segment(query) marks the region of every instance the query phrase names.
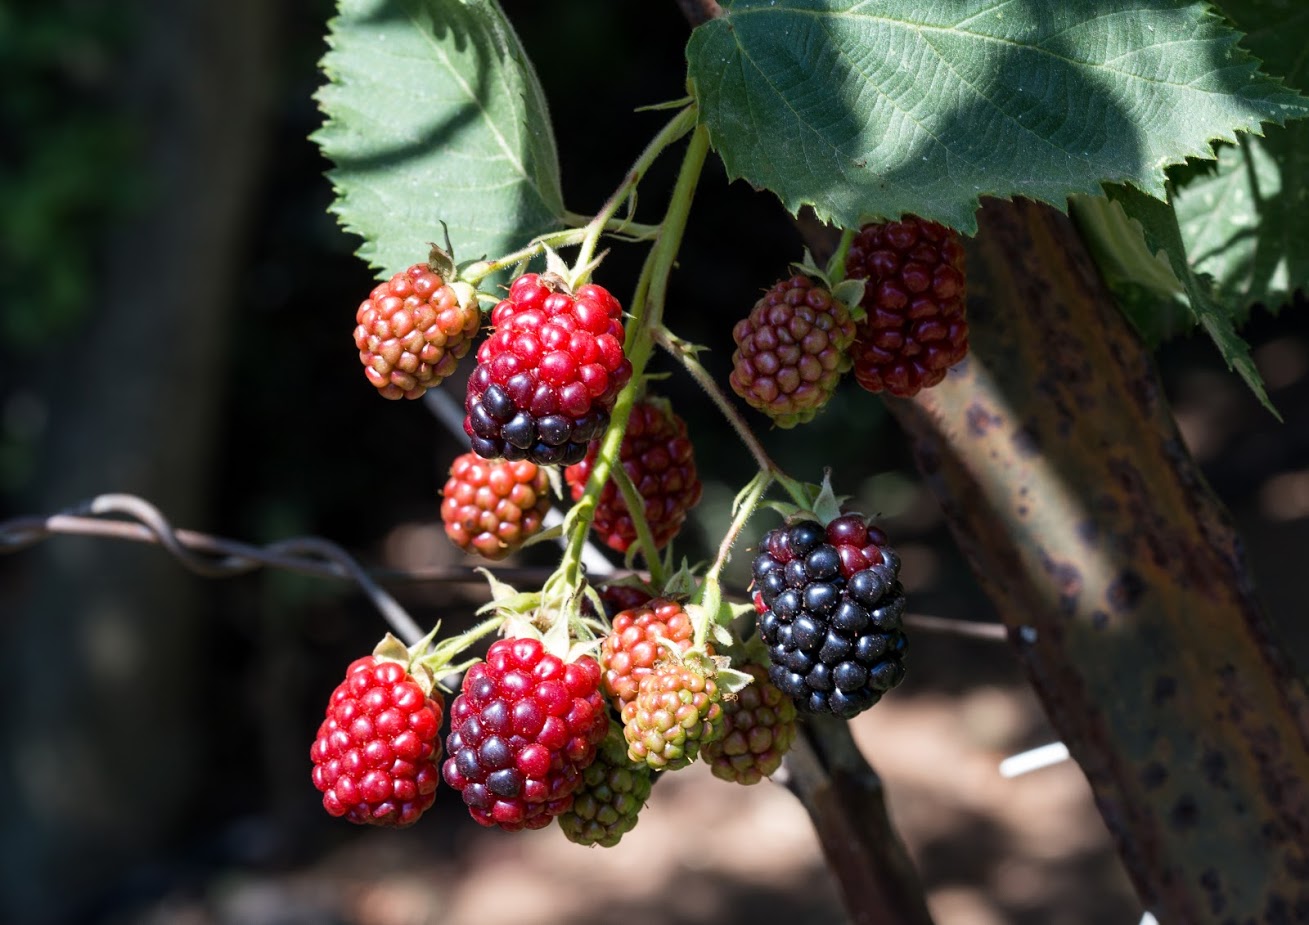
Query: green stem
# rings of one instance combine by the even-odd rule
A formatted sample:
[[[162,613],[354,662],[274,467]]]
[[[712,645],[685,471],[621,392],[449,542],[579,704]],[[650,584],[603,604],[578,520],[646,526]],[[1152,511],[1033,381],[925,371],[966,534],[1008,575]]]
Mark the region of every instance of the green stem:
[[[476,286],[487,277],[501,270],[540,255],[547,246],[554,248],[569,246],[581,243],[585,239],[586,229],[570,228],[538,236],[521,249],[493,260],[476,262],[464,268],[458,277],[471,285]]]
[[[500,629],[505,619],[504,615],[499,614],[481,622],[458,636],[443,640],[429,653],[415,660],[431,669],[435,675],[439,677],[448,672],[448,667],[456,657],[482,638]]]
[[[577,503],[568,546],[556,573],[569,589],[579,587],[581,578],[581,555],[600,494],[619,455],[623,437],[632,408],[642,387],[642,375],[652,352],[652,333],[661,325],[668,278],[682,239],[694,194],[709,149],[708,134],[704,126],[698,126],[692,134],[660,232],[645,262],[632,303],[633,316],[628,325],[625,349],[632,366],[631,380],[619,394],[582,497]]]
[[[617,211],[635,192],[636,188],[658,156],[695,126],[697,117],[697,108],[693,104],[678,112],[650,142],[628,171],[623,181],[596,215],[583,229],[584,235],[573,268],[575,278],[569,282],[575,287],[584,282],[601,235]]]
[[[637,535],[642,555],[649,571],[652,585],[658,589],[663,589],[666,583],[662,560],[660,556],[644,509],[645,501],[621,463],[611,469],[611,477],[616,483],[622,494]]]
[[[730,557],[731,550],[754,511],[766,493],[774,478],[771,472],[761,469],[738,497],[739,503],[731,523],[720,545],[715,559],[706,573],[699,597],[701,608],[693,613],[694,645],[699,647],[704,645],[708,637],[710,626],[719,618],[723,597],[720,581],[721,574]]]
[[[612,218],[605,223],[603,233],[624,237],[632,241],[651,240],[657,236],[660,226],[656,224],[641,223],[633,221],[629,218]],[[564,221],[569,225],[584,232],[593,220],[592,216],[565,210]]]
[[[829,282],[833,285],[841,282],[845,279],[846,259],[851,245],[857,234],[857,229],[847,228],[843,232],[837,247],[828,263],[827,274]]]

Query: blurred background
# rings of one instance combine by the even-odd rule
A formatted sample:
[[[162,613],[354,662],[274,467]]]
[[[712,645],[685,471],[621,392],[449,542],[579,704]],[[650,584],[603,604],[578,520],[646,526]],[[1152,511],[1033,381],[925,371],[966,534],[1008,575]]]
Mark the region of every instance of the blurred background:
[[[55,511],[102,492],[134,492],[156,503],[176,524],[261,544],[306,533],[335,539],[370,565],[412,568],[464,562],[440,531],[437,495],[452,457],[464,450],[419,403],[385,403],[364,380],[351,341],[355,310],[373,279],[329,214],[326,166],[306,137],[320,122],[312,97],[330,2],[13,0],[0,5],[0,518]],[[352,658],[369,651],[386,627],[360,594],[343,583],[270,573],[210,582],[186,573],[159,550],[101,540],[61,537],[0,560],[0,794],[0,921],[20,923],[157,923],[271,925],[611,922],[843,922],[843,914],[804,812],[781,786],[729,786],[695,767],[659,783],[639,826],[616,849],[580,849],[554,829],[512,836],[477,828],[451,793],[408,832],[368,831],[327,817],[309,780],[308,748],[328,696]],[[857,739],[887,783],[889,802],[942,924],[1137,922],[1140,911],[1078,769],[1069,763],[1010,781],[997,775],[1002,757],[1054,738],[1004,644],[917,633],[906,684],[854,724]],[[1284,425],[1266,414],[1203,337],[1169,343],[1158,360],[1185,438],[1242,530],[1266,605],[1303,665],[1309,652],[1302,599],[1309,512],[1309,325],[1301,303],[1277,316],[1257,308],[1246,332]],[[552,105],[569,209],[594,211],[664,117],[632,110],[683,95],[686,27],[674,3],[506,2]],[[993,620],[880,401],[846,382],[830,409],[802,433],[759,430],[774,457],[794,475],[817,480],[826,465],[860,510],[878,512],[901,553],[914,611],[969,620]],[[681,335],[711,348],[705,363],[725,381],[733,323],[800,253],[799,236],[774,198],[728,182],[710,162],[673,283],[667,321]],[[690,424],[706,495],[681,543],[692,560],[709,554],[752,462],[690,383],[677,372],[659,386]],[[458,628],[483,598],[479,584],[422,584],[395,589],[419,622]],[[618,293],[630,292],[641,254],[617,244],[601,276]],[[643,185],[644,220],[654,220],[675,156]],[[537,546],[515,564],[550,565],[554,550]],[[434,230],[414,229],[417,260]],[[739,554],[729,577],[743,585],[746,556]],[[772,524],[761,514],[746,541]]]

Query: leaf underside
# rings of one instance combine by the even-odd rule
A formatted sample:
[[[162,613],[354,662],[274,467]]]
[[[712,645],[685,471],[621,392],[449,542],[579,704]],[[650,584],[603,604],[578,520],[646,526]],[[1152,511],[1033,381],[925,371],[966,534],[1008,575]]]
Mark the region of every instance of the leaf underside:
[[[518,39],[494,0],[339,0],[339,15],[330,22],[329,51],[321,63],[328,80],[316,95],[326,122],[312,137],[335,166],[328,174],[338,196],[332,208],[345,228],[364,239],[357,253],[384,276],[426,259],[428,242],[442,242],[445,221],[459,261],[509,252],[541,232],[560,226],[563,207],[556,150],[544,96]]]
[[[1211,143],[1309,112],[1298,93],[1259,72],[1257,62],[1236,44],[1240,35],[1203,3],[1169,0],[1129,6],[1118,0],[1063,0],[1057,4],[980,0],[934,3],[905,0],[732,0],[722,16],[697,28],[688,46],[689,76],[712,140],[731,176],[774,191],[792,212],[811,204],[820,217],[848,227],[874,216],[895,217],[910,211],[973,233],[979,196],[1024,196],[1064,207],[1070,193],[1099,193],[1103,181],[1128,183],[1158,198],[1165,195],[1165,168],[1191,157],[1212,157]]]

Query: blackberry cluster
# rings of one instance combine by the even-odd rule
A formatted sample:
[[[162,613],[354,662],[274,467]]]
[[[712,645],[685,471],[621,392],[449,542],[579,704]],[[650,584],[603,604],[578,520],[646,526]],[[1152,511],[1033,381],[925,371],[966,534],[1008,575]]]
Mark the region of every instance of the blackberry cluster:
[[[622,305],[605,288],[587,283],[571,295],[550,279],[528,273],[513,281],[508,296],[492,310],[491,321],[496,331],[478,349],[478,364],[468,382],[464,428],[474,452],[485,458],[527,459],[541,465],[572,465],[584,459],[589,442],[606,430],[617,394],[631,377],[631,364],[623,353]]]
[[[767,533],[752,567],[763,610],[757,618],[759,632],[770,652],[769,678],[804,711],[850,718],[876,704],[885,692],[899,684],[905,673],[903,658],[907,643],[901,627],[906,598],[898,578],[900,563],[881,530],[868,526],[863,517],[851,514],[835,519],[825,528],[815,521],[805,520]]]

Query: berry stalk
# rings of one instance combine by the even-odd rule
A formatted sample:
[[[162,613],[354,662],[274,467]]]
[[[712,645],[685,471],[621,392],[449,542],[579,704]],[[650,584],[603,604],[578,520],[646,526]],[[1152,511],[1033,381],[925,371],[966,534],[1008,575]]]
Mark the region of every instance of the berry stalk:
[[[637,187],[653,163],[664,150],[694,128],[698,114],[696,106],[691,105],[678,112],[650,142],[628,171],[623,181],[596,215],[583,229],[584,235],[573,268],[574,279],[569,282],[575,287],[585,282],[601,235],[614,215],[624,202],[634,196]],[[660,232],[667,222],[667,216]]]
[[[758,504],[763,498],[775,477],[769,470],[760,470],[737,497],[736,508],[733,519],[720,545],[714,560],[705,575],[699,598],[700,607],[694,614],[694,646],[701,647],[705,644],[711,626],[716,622],[721,610],[723,596],[720,581],[721,573],[730,557],[731,550]]]
[[[622,494],[637,535],[637,539],[654,587],[661,589],[666,585],[666,578],[661,557],[658,552],[654,536],[645,513],[645,502],[622,464],[611,468],[613,480]]]
[[[628,329],[625,351],[632,366],[632,377],[618,396],[582,498],[577,501],[571,514],[569,543],[556,574],[568,589],[580,586],[582,554],[599,497],[620,454],[621,444],[632,409],[641,388],[641,378],[652,352],[654,335],[661,326],[668,279],[685,230],[691,204],[709,149],[708,130],[701,124],[692,134],[660,232],[647,258],[632,302],[633,317]]]
[[[662,326],[653,331],[655,341],[682,364],[692,378],[707,394],[723,414],[755,460],[761,472],[767,472],[801,507],[808,508],[810,501],[801,483],[791,478],[771,459],[751,428],[714,379],[695,357],[695,347]]]

